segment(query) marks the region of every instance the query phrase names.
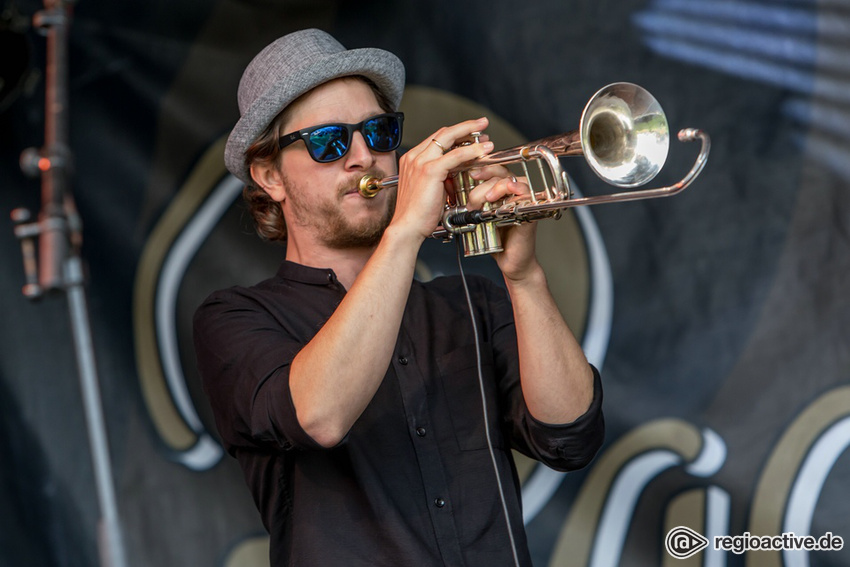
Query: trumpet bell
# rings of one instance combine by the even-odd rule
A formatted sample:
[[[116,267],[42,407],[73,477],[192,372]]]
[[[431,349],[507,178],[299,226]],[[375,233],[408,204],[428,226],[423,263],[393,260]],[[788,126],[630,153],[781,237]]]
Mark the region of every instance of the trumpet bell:
[[[669,129],[666,117],[659,103],[648,91],[633,83],[614,83],[599,90],[585,106],[579,128],[582,151],[586,160],[596,174],[609,184],[620,187],[637,187],[653,179],[665,164],[669,147]]]

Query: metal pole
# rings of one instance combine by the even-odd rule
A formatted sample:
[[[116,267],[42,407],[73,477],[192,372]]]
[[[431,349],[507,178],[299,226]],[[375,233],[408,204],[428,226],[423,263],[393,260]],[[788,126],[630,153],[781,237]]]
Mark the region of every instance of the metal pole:
[[[40,151],[29,149],[21,157],[21,168],[28,173],[42,176],[42,207],[37,222],[30,222],[30,211],[19,209],[12,212],[16,235],[22,243],[27,284],[22,291],[28,297],[35,300],[46,293],[64,291],[67,298],[100,513],[97,538],[100,560],[102,567],[127,567],[115,494],[108,442],[84,287],[83,263],[81,257],[82,227],[70,191],[70,173],[72,157],[68,141],[68,29],[71,17],[71,0],[45,0],[45,9],[34,16],[34,25],[47,36],[46,88],[45,97],[45,147]]]
[[[99,505],[101,515],[98,528],[98,543],[101,565],[105,567],[126,567],[126,560],[114,487],[110,456],[98,380],[85,294],[83,284],[82,263],[79,256],[73,256],[66,261],[67,292],[72,328],[84,405]]]

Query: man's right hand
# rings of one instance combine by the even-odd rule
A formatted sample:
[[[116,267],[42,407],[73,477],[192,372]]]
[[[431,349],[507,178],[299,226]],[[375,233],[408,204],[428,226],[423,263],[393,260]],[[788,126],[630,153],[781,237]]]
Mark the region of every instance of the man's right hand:
[[[451,171],[466,163],[491,152],[494,147],[492,142],[487,141],[465,145],[457,145],[460,141],[468,140],[473,132],[482,132],[489,123],[485,117],[442,128],[403,155],[400,160],[396,208],[390,227],[395,231],[400,230],[418,238],[420,242],[431,235],[439,224],[446,200],[446,181]]]

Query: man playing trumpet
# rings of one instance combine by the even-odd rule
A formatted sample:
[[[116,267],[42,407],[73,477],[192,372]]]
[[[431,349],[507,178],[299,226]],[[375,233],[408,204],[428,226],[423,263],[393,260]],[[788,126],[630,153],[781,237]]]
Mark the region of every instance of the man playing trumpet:
[[[286,258],[275,276],[250,288],[237,287],[213,293],[195,313],[195,342],[199,368],[225,449],[238,460],[270,536],[272,565],[387,566],[531,564],[522,522],[520,488],[511,448],[562,471],[585,467],[602,443],[601,383],[556,307],[535,254],[533,223],[503,229],[504,251],[494,256],[508,291],[481,277],[468,278],[469,307],[460,277],[414,282],[414,268],[420,246],[438,225],[446,198],[446,181],[451,171],[494,149],[490,141],[472,135],[488,127],[485,117],[442,128],[397,159],[404,117],[397,112],[404,85],[404,68],[396,56],[378,49],[346,50],[324,31],[306,30],[277,39],[253,59],[241,79],[238,96],[241,117],[228,139],[225,158],[229,170],[247,184],[244,193],[262,237],[286,242]],[[501,167],[487,167],[470,173],[480,183],[470,194],[469,209],[530,190]],[[368,200],[358,193],[358,182],[365,174],[382,177],[399,174],[398,185]]]

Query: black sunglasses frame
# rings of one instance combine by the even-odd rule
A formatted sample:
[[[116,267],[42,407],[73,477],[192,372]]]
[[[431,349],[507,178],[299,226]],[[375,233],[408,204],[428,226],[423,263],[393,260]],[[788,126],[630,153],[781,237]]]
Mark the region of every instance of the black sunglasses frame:
[[[401,144],[404,115],[401,111],[371,116],[356,124],[336,123],[329,123],[306,128],[281,136],[278,140],[278,145],[281,150],[298,141],[303,139],[307,147],[308,153],[313,160],[319,163],[330,163],[344,157],[350,150],[353,137],[355,131],[361,132],[368,147],[374,151],[386,153],[396,150]],[[347,143],[343,152],[329,160],[318,160],[310,149],[310,137],[315,131],[327,127],[341,127],[347,132]],[[397,141],[393,147],[386,149],[379,149],[372,147],[368,137],[362,131],[367,122],[384,117],[392,117],[398,121],[399,135]]]

